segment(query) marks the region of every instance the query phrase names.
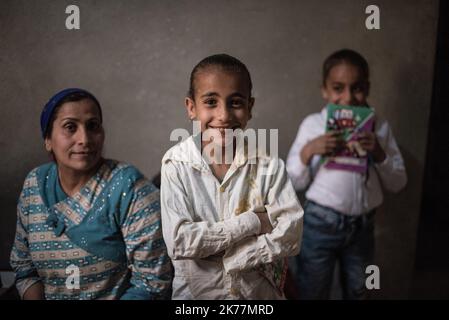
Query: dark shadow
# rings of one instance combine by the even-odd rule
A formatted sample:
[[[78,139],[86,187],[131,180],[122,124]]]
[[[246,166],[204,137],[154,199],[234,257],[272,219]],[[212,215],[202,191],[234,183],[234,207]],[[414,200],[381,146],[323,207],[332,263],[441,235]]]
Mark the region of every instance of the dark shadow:
[[[449,217],[448,212],[449,204],[448,189],[447,185],[449,181],[449,150],[447,138],[447,125],[449,121],[449,91],[447,86],[449,82],[449,18],[449,2],[440,0],[436,55],[434,71],[434,81],[429,123],[429,129],[423,187],[421,210],[419,221],[418,238],[416,249],[415,271],[411,298],[420,299],[449,299],[449,252],[447,248],[449,241]]]

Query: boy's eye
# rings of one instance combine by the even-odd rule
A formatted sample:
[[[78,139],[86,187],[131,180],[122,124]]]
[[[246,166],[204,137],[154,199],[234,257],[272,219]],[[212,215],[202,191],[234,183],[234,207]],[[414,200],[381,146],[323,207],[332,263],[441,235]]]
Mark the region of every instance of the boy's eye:
[[[232,100],[231,102],[231,106],[234,108],[240,108],[244,106],[244,102],[241,100]]]
[[[334,85],[333,90],[337,92],[342,92],[343,91],[343,87],[341,86],[335,86]]]
[[[352,92],[358,93],[363,92],[363,87],[361,86],[355,86],[352,90],[354,91]]]
[[[203,102],[205,103],[205,104],[209,106],[213,106],[216,105],[217,101],[214,99],[209,99]]]

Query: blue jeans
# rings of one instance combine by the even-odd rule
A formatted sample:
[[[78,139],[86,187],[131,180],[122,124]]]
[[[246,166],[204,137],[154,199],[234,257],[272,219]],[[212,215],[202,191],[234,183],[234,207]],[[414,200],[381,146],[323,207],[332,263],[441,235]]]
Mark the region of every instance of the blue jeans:
[[[365,284],[366,277],[368,276],[365,272],[367,266],[372,264],[374,253],[374,210],[361,216],[352,217],[310,201],[306,201],[304,209],[304,227],[302,243],[300,254],[290,259],[290,267],[295,279],[300,299],[329,299],[335,263],[340,262],[340,275],[343,294],[343,299],[368,299],[368,291]]]

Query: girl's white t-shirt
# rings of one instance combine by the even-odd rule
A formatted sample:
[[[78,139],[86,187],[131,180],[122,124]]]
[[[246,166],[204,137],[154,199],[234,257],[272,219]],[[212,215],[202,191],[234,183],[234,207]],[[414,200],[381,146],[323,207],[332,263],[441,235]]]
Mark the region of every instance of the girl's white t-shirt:
[[[294,187],[299,192],[307,189],[306,198],[324,206],[329,207],[344,214],[355,216],[366,213],[381,205],[383,201],[382,185],[387,191],[396,192],[405,186],[407,178],[403,159],[390,127],[386,121],[376,118],[375,127],[375,133],[380,144],[386,154],[386,159],[381,163],[377,163],[369,166],[369,172],[365,174],[342,170],[328,169],[320,165],[320,156],[314,155],[309,166],[304,165],[300,158],[300,153],[303,147],[310,141],[325,133],[326,113],[326,107],[321,112],[307,116],[301,124],[294,142],[289,152],[286,163],[286,168]]]

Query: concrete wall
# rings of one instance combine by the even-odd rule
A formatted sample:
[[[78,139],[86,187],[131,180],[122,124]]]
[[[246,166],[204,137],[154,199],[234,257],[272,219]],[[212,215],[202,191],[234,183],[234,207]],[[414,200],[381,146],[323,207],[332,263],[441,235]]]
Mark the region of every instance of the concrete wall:
[[[409,186],[401,194],[387,197],[378,215],[377,232],[377,261],[381,270],[381,290],[374,295],[381,298],[406,298],[412,270],[424,164],[435,47],[438,0],[396,1],[375,1],[381,11],[381,30],[370,31],[365,28],[365,9],[372,1],[341,0],[337,1],[255,0],[233,1],[206,0],[188,1],[87,0],[83,1],[17,0],[1,0],[0,5],[0,177],[0,259],[2,268],[6,266],[15,226],[15,205],[24,177],[28,171],[47,160],[39,130],[39,116],[43,105],[54,92],[68,86],[84,87],[95,93],[103,106],[106,141],[105,156],[132,162],[150,177],[159,170],[162,155],[172,143],[168,140],[171,129],[189,126],[183,106],[190,71],[199,60],[212,53],[226,52],[241,58],[250,69],[253,78],[256,101],[251,127],[279,128],[281,156],[285,158],[300,123],[307,114],[318,111],[323,105],[319,91],[321,65],[325,57],[337,49],[347,47],[360,51],[367,59],[372,70],[372,88],[370,102],[380,114],[389,120],[404,156],[409,174]],[[81,29],[69,31],[65,27],[65,7],[76,3],[81,9]]]

